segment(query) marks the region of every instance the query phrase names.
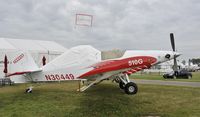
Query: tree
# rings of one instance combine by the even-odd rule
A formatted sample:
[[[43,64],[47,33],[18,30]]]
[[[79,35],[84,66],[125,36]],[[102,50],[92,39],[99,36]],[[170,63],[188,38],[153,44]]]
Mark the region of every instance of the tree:
[[[186,60],[182,60],[182,64],[185,65],[186,64]]]
[[[192,61],[191,62],[194,64],[200,64],[200,58],[194,58],[190,60]]]

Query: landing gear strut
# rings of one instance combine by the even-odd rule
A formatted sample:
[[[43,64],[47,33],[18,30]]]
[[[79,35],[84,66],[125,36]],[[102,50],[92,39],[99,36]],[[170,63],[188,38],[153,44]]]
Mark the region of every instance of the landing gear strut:
[[[137,93],[138,89],[137,85],[133,82],[130,81],[128,75],[126,74],[122,75],[120,75],[119,78],[120,79],[119,82],[119,87],[124,90],[126,94],[128,94],[132,95]]]

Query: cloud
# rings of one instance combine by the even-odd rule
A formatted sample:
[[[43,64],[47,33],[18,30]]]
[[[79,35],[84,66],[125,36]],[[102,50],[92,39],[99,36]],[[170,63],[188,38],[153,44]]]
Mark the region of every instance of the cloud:
[[[164,1],[156,0],[108,0],[104,1],[94,0],[0,0],[0,37],[15,38],[32,39],[53,40],[69,48],[70,47],[82,44],[89,44],[101,50],[116,48],[123,49],[152,49],[171,50],[169,38],[169,33],[174,31],[177,47],[177,49],[183,53],[183,57],[187,58],[200,56],[198,52],[200,49],[199,42],[200,44],[200,17],[199,13],[200,9],[200,1],[196,0],[162,0]],[[85,13],[93,15],[93,27],[81,27],[75,25],[75,13]]]

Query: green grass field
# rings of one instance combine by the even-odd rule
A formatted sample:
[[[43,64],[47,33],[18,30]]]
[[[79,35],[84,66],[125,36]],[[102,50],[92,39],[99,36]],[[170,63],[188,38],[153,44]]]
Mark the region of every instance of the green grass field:
[[[200,72],[194,72],[192,73],[193,77],[190,79],[179,79],[181,78],[177,79],[164,79],[161,73],[160,76],[158,73],[150,74],[135,74],[131,75],[131,78],[140,79],[156,80],[160,80],[175,81],[180,81],[195,82],[200,82]]]
[[[171,86],[142,85],[138,85],[139,87],[139,92],[135,95],[128,95],[118,88],[118,84],[112,83],[108,81],[103,82],[103,83],[93,87],[82,93],[76,91],[77,86],[77,82],[45,83],[47,84],[35,84],[34,92],[31,94],[26,94],[23,92],[26,87],[31,84],[23,84],[11,86],[1,87],[0,90],[0,117],[143,117],[150,116],[173,117],[200,117],[200,88],[179,87]]]

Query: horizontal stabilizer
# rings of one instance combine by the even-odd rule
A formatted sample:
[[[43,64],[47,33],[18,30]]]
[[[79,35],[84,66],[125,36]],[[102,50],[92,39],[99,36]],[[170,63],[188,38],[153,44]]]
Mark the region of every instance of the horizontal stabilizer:
[[[25,74],[39,72],[43,70],[37,70],[35,71],[25,71],[21,72],[9,73],[5,76],[8,77],[16,75],[21,75]]]

